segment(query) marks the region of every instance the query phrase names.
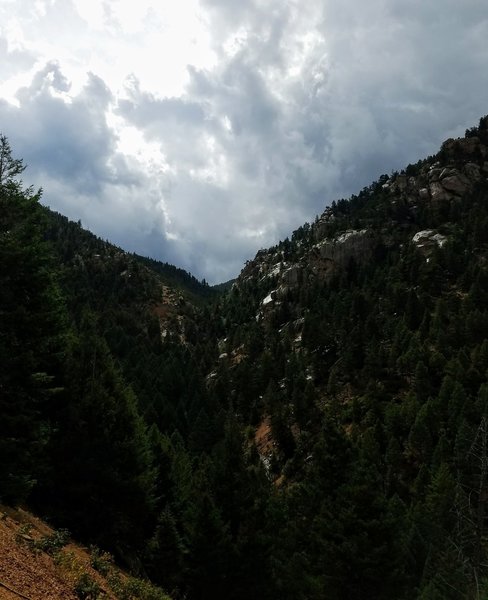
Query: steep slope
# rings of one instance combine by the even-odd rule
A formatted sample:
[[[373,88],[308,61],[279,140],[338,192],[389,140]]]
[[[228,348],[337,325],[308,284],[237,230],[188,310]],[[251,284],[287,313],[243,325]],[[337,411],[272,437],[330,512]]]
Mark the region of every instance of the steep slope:
[[[162,406],[166,403],[162,397],[159,403],[156,399],[168,385],[170,377],[165,367],[166,359],[162,343],[172,342],[184,356],[196,343],[202,328],[201,312],[218,294],[207,285],[201,283],[188,273],[169,264],[131,254],[99,238],[57,213],[46,211],[48,223],[46,237],[52,243],[60,266],[59,275],[70,316],[78,325],[86,311],[90,311],[96,322],[98,332],[108,344],[111,353],[121,368],[125,378],[133,387],[143,411],[152,410],[155,405]]]
[[[74,543],[64,531],[54,530],[45,523],[22,509],[14,510],[0,506],[0,600],[9,600],[21,598],[28,600],[67,600],[103,598],[107,600],[115,600],[129,597],[142,600],[171,600],[162,591],[144,581],[135,579],[116,568],[110,555],[102,553],[96,548],[85,548]]]
[[[227,381],[228,392],[243,421],[255,424],[260,455],[298,526],[289,524],[281,543],[302,558],[298,572],[291,557],[284,561],[304,597],[338,597],[430,597],[454,598],[477,597],[480,579],[484,576],[486,479],[488,307],[488,118],[484,118],[462,139],[446,141],[437,155],[381,179],[347,201],[334,202],[312,225],[307,224],[275,247],[258,253],[245,267],[221,306],[226,326],[219,344],[220,362],[211,379]],[[267,444],[261,444],[263,427],[267,433]]]
[[[258,292],[260,303],[256,308],[255,316],[258,321],[275,310],[300,287],[304,288],[330,282],[353,263],[361,267],[383,258],[386,251],[393,250],[398,251],[402,244],[413,243],[426,255],[433,252],[434,246],[441,246],[450,239],[435,229],[448,234],[450,228],[461,226],[463,200],[483,191],[488,175],[488,153],[485,121],[481,120],[481,130],[471,130],[466,138],[446,141],[436,156],[408,167],[405,172],[382,176],[380,180],[347,201],[333,202],[313,224],[306,224],[292,234],[291,241],[287,239],[274,248],[260,251],[254,260],[247,263],[234,286],[234,295],[251,285]]]

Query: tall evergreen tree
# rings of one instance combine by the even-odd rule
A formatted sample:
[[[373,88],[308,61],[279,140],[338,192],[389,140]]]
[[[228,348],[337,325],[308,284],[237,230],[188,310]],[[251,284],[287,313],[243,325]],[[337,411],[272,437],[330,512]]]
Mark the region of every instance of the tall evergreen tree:
[[[92,315],[85,313],[78,335],[73,338],[67,364],[68,394],[64,405],[58,416],[57,429],[50,446],[52,467],[50,475],[38,495],[44,510],[51,511],[58,520],[83,539],[88,539],[126,558],[135,556],[143,547],[154,526],[155,518],[155,471],[146,427],[138,413],[135,396],[118,371],[104,341],[97,333],[96,323]]]
[[[59,378],[64,326],[62,300],[56,282],[51,252],[42,235],[43,213],[39,205],[40,193],[34,194],[31,189],[24,189],[21,182],[13,179],[24,170],[21,160],[13,159],[7,139],[0,134],[0,373],[0,499],[5,502],[17,502],[26,498],[42,471],[43,449],[50,433],[49,415],[51,400],[61,382]]]

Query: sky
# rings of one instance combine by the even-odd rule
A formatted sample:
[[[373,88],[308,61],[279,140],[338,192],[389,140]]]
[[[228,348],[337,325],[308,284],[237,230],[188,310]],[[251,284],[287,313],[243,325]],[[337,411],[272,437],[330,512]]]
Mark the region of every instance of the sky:
[[[488,5],[482,0],[195,0],[0,0],[0,131],[8,137],[15,157],[25,159],[24,183],[43,188],[43,203],[127,250],[175,264],[214,284],[233,278],[256,252],[283,239],[306,221],[310,222],[335,199],[346,198],[386,174],[436,152],[444,139],[461,136],[488,111]]]

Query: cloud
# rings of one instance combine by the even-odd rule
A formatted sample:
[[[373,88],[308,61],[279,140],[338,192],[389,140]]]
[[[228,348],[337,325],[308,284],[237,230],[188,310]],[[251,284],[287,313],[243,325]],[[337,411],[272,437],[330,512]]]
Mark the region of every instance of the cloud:
[[[15,150],[31,165],[27,174],[46,189],[44,201],[125,247],[173,262],[214,283],[235,276],[244,262],[260,248],[271,245],[320,212],[334,199],[351,195],[380,176],[435,152],[445,137],[460,135],[486,112],[488,19],[484,0],[467,0],[461,5],[453,0],[338,1],[218,0],[182,0],[191,17],[165,11],[150,0],[144,0],[140,17],[134,22],[124,0],[111,4],[111,9],[92,14],[90,6],[52,1],[35,4],[43,7],[37,15],[23,16],[10,6],[8,44],[0,42],[0,58],[8,56],[10,72],[32,69],[28,84],[17,92],[17,107],[0,100],[0,127],[12,140]],[[68,24],[59,44],[54,34],[56,10]],[[24,42],[12,46],[13,31],[24,26]],[[44,24],[50,40],[41,32]]]
[[[45,174],[52,178],[70,182],[73,189],[96,194],[111,176],[107,167],[107,162],[114,148],[114,133],[106,126],[105,113],[110,100],[110,93],[97,76],[88,73],[88,79],[81,93],[72,98],[66,95],[70,89],[70,85],[57,63],[50,62],[37,72],[29,86],[20,89],[17,93],[18,107],[14,107],[5,103],[0,107],[0,120],[6,124],[5,131],[15,142],[17,150],[31,167],[31,175]]]
[[[35,61],[35,56],[29,51],[22,49],[10,49],[7,40],[0,36],[0,64],[2,64],[2,68],[0,76],[0,82],[4,82],[20,71],[25,71],[34,65]]]
[[[17,95],[19,107],[0,100],[0,123],[5,124],[2,130],[10,139],[16,155],[22,156],[29,168],[27,172],[30,182],[44,188],[44,203],[74,219],[81,219],[85,225],[104,238],[108,238],[130,250],[160,256],[166,241],[164,208],[161,204],[161,182],[152,179],[150,171],[134,157],[125,155],[117,150],[117,135],[107,122],[106,115],[112,100],[111,92],[100,78],[88,73],[86,84],[78,94],[72,97],[64,97],[71,87],[56,63],[49,63],[36,73],[29,87],[20,89]]]

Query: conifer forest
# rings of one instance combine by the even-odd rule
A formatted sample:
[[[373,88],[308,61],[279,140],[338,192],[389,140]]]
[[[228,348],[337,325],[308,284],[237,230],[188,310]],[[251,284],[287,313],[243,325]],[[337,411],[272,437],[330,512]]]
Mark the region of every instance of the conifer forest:
[[[160,587],[174,600],[460,600],[488,598],[488,116],[462,138],[446,140],[437,154],[381,178],[348,199],[335,200],[318,216],[272,248],[260,250],[233,282],[213,288],[178,267],[127,252],[41,204],[42,192],[23,185],[24,166],[5,136],[0,137],[0,504],[26,507],[82,542],[111,553],[126,570]]]

